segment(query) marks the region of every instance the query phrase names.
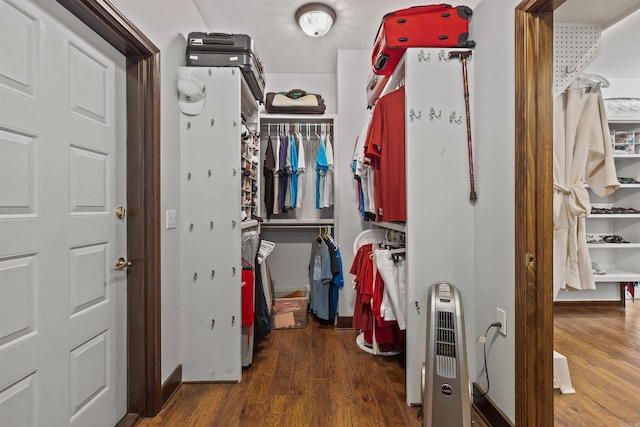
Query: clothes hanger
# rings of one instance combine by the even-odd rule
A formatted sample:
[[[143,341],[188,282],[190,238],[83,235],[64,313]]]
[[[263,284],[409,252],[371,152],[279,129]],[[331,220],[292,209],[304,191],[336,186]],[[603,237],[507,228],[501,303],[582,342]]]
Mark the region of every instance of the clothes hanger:
[[[607,88],[610,86],[610,82],[602,76],[597,74],[593,74],[583,73],[578,77],[580,84],[580,89],[584,88],[586,93],[599,91],[602,88]]]
[[[253,269],[255,268],[254,265],[247,260],[243,257],[242,258],[243,269]]]

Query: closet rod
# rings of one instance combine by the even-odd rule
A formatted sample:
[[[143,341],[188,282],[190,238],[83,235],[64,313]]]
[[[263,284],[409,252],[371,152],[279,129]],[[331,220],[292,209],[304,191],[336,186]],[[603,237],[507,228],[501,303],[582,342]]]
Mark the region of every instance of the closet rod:
[[[308,126],[326,125],[332,127],[336,125],[331,121],[312,122],[310,121],[300,121],[292,120],[290,121],[279,121],[275,122],[271,121],[268,122],[262,121],[261,128],[267,128],[270,126],[287,125],[293,125],[298,124],[302,126]]]
[[[404,223],[381,222],[375,222],[371,221],[370,223],[372,228],[388,229],[406,233],[406,224]]]
[[[301,228],[318,229],[318,227],[333,227],[336,221],[332,220],[321,221],[311,220],[291,220],[277,219],[275,220],[267,220],[262,223],[262,228]]]
[[[278,228],[293,229],[291,228],[300,229],[311,229],[316,230],[318,229],[318,225],[307,225],[285,224],[264,224],[263,223],[262,228],[276,229]]]
[[[389,250],[389,254],[395,254],[406,253],[406,248],[397,248],[399,249],[395,249]]]

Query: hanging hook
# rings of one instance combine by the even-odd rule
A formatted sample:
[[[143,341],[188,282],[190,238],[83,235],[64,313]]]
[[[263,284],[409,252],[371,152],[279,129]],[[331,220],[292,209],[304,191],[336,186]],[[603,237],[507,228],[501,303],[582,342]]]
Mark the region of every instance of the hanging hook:
[[[419,51],[418,58],[419,62],[425,61],[423,62],[429,62],[430,60],[430,53],[428,53],[425,57],[424,51],[422,50]]]
[[[414,109],[410,109],[409,116],[411,122],[413,122],[415,118],[416,119],[420,120],[421,118],[421,111],[418,111],[418,114],[415,113]]]

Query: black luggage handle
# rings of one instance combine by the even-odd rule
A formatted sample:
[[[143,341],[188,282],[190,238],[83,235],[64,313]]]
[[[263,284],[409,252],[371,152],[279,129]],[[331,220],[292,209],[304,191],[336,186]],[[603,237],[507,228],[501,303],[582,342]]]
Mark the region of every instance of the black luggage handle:
[[[208,45],[234,45],[234,41],[232,39],[233,35],[228,33],[206,33],[206,36],[221,38],[225,38],[228,40],[206,40],[202,37],[203,38],[198,38],[194,37],[190,38],[189,43],[193,46],[199,46],[207,44]]]

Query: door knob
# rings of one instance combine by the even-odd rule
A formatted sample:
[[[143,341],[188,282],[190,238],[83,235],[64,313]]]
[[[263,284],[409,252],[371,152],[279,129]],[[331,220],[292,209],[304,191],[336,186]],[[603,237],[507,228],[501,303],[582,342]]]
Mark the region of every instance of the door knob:
[[[117,259],[116,264],[115,270],[119,271],[124,269],[128,267],[132,264],[130,261],[127,261],[123,258],[121,257]]]

